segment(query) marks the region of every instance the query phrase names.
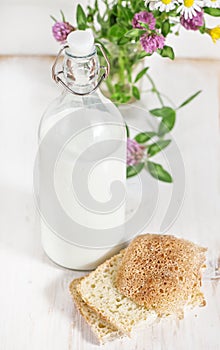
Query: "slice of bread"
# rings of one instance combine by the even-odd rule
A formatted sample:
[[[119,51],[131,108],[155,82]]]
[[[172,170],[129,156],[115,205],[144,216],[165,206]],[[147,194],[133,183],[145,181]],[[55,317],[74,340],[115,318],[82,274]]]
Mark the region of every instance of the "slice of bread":
[[[123,333],[129,334],[137,327],[141,325],[149,325],[153,323],[157,317],[156,313],[153,311],[149,311],[143,306],[138,305],[120,293],[115,286],[115,281],[118,267],[124,255],[124,250],[105,262],[87,276],[82,279],[78,286],[78,290],[82,298],[95,312],[100,314],[105,320],[113,325]]]
[[[119,266],[116,278],[116,286],[120,292],[138,304],[144,306],[149,309],[153,309],[161,316],[171,314],[175,314],[182,318],[184,311],[184,307],[188,305],[205,305],[204,296],[200,290],[201,282],[201,270],[204,265],[206,248],[200,247],[192,242],[169,235],[145,234],[137,237],[133,240],[126,250]]]
[[[77,290],[78,284],[79,286],[80,280],[81,282],[83,278],[84,277],[73,280],[70,284],[69,289],[76,306],[81,314],[85,319],[98,339],[100,343],[104,343],[108,341],[111,341],[115,339],[123,336],[122,332],[121,332],[103,319],[100,315],[95,312],[84,302],[79,293]]]

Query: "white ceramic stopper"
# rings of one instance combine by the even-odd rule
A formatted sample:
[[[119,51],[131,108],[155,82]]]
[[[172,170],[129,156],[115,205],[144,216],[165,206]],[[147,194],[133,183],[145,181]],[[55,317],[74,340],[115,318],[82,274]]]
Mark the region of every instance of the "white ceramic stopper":
[[[72,55],[82,57],[82,56],[86,56],[94,52],[94,37],[91,29],[88,29],[84,30],[77,30],[70,33],[67,38],[67,42],[69,46],[69,50]]]

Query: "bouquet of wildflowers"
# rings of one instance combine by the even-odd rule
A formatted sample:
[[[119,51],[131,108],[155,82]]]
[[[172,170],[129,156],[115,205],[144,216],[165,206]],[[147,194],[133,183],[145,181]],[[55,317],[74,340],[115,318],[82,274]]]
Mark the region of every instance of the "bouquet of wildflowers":
[[[164,104],[163,99],[148,71],[150,67],[145,67],[136,72],[139,63],[148,56],[155,54],[174,60],[175,56],[174,49],[166,44],[167,38],[170,34],[179,35],[180,30],[197,31],[203,35],[208,34],[215,44],[220,38],[220,25],[210,29],[208,22],[208,16],[220,17],[220,0],[100,0],[96,0],[84,9],[78,3],[76,14],[76,26],[67,22],[61,10],[62,20],[58,21],[52,17],[55,22],[52,29],[54,37],[59,43],[65,43],[67,37],[70,32],[78,29],[83,30],[90,27],[95,35],[96,41],[101,43],[106,49],[111,65],[110,77],[106,81],[109,97],[117,104],[127,103],[132,99],[140,100],[141,92],[138,83],[144,76],[148,78],[151,85],[152,92],[156,94],[161,107],[149,111],[152,115],[161,119],[157,132],[147,131],[137,135],[134,140],[130,140],[128,127],[127,170],[128,177],[133,176],[145,168],[157,179],[167,182],[172,182],[172,176],[160,165],[153,162],[149,159],[169,145],[170,141],[164,139],[166,135],[174,127],[177,110],[185,105],[198,95],[200,91],[191,96],[175,109]]]

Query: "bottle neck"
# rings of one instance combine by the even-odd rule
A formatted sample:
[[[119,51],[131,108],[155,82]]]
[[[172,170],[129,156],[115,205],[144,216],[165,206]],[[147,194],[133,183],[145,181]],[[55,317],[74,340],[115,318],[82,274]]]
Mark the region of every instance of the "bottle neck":
[[[74,56],[69,53],[67,48],[65,51],[63,66],[63,71],[66,84],[71,87],[72,90],[78,93],[90,93],[96,85],[98,80],[100,70],[100,66],[98,56],[95,48],[93,53],[87,56],[82,57],[78,57]]]

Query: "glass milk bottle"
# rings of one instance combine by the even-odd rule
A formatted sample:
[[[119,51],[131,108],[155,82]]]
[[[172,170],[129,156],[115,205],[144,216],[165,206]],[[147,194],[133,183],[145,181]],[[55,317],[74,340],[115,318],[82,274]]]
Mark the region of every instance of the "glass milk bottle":
[[[125,196],[126,166],[126,131],[123,119],[117,107],[102,95],[98,88],[103,80],[108,76],[110,66],[105,53],[99,44],[94,44],[94,37],[90,30],[82,31],[78,30],[69,34],[66,45],[59,53],[52,70],[54,80],[63,86],[63,92],[47,109],[41,121],[39,129],[39,147],[35,185],[41,217],[41,231],[43,248],[50,259],[56,263],[67,268],[83,270],[93,269],[104,260],[118,251],[124,246]],[[106,61],[107,67],[100,67],[97,51],[97,45]],[[58,60],[64,50],[63,64],[61,70],[57,70]]]

